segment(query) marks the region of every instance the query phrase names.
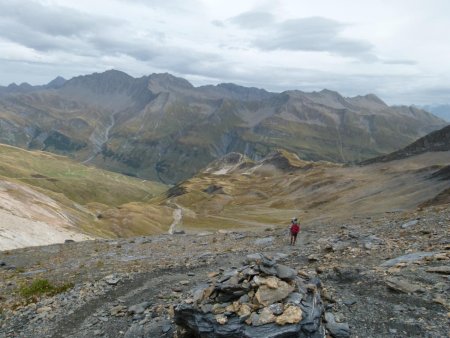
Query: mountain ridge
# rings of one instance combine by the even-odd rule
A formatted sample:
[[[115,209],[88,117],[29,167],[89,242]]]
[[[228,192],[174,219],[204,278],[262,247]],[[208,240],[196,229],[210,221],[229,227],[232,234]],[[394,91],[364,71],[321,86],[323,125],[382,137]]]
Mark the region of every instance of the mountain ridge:
[[[200,169],[215,159],[233,151],[242,153],[254,160],[260,159],[279,148],[284,148],[307,160],[323,160],[341,162],[356,162],[395,150],[444,125],[444,121],[416,108],[404,107],[390,107],[373,94],[348,98],[330,90],[309,93],[293,90],[276,93],[257,88],[250,88],[228,83],[195,87],[187,80],[165,73],[135,78],[121,71],[111,70],[105,72],[75,77],[68,80],[58,79],[51,88],[41,87],[32,91],[1,94],[0,99],[0,142],[31,149],[43,149],[70,156],[106,169],[172,184],[192,176]]]
[[[450,125],[438,130],[437,130],[421,138],[404,148],[390,154],[378,157],[361,162],[362,165],[370,164],[380,162],[387,162],[407,158],[412,156],[421,154],[427,152],[444,152],[450,150]]]

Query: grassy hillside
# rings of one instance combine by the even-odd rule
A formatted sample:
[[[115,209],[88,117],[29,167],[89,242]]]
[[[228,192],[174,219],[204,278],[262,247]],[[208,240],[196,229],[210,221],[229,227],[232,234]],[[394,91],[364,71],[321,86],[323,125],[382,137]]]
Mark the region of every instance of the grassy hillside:
[[[0,179],[28,186],[49,197],[59,204],[60,212],[67,216],[75,227],[87,234],[110,237],[140,235],[166,232],[172,220],[172,212],[170,208],[152,206],[148,204],[149,200],[165,191],[167,186],[159,183],[143,180],[86,166],[75,162],[65,157],[39,151],[29,151],[5,145],[0,145]]]
[[[327,162],[311,162],[299,160],[296,155],[282,151],[273,156],[252,164],[243,158],[243,165],[224,163],[222,171],[218,163],[213,164],[213,169],[209,169],[169,190],[165,201],[160,199],[160,203],[175,204],[182,210],[182,228],[195,230],[206,229],[264,228],[270,226],[287,226],[291,217],[300,217],[302,222],[327,221],[352,217],[365,217],[397,210],[411,210],[433,199],[443,191],[450,188],[450,181],[444,181],[433,178],[433,174],[448,164],[448,154],[436,153],[428,153],[397,162],[359,167],[348,167]]]

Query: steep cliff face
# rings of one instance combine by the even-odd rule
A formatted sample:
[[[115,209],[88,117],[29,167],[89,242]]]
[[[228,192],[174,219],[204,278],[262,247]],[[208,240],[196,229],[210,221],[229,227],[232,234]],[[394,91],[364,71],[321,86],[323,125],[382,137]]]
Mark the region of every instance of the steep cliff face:
[[[401,148],[429,132],[445,125],[445,122],[422,110],[408,107],[390,107],[374,95],[346,98],[335,92],[327,90],[310,93],[295,91],[272,93],[262,89],[242,87],[234,84],[224,84],[195,87],[185,80],[168,74],[156,74],[139,78],[134,78],[122,72],[113,70],[105,72],[76,77],[70,80],[58,79],[45,86],[33,87],[0,95],[0,142],[27,148],[45,149],[70,155],[81,161],[89,162],[101,167],[145,178],[158,179],[167,183],[173,183],[191,176],[213,160],[233,151],[242,153],[254,160],[259,160],[277,148],[287,149],[308,160],[325,160],[341,162],[356,162]]]

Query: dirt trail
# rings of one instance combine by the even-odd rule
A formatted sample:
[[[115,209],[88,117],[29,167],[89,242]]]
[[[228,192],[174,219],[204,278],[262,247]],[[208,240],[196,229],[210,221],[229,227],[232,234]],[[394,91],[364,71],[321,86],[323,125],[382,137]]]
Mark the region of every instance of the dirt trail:
[[[177,204],[177,210],[176,208],[173,212],[173,221],[169,228],[168,233],[172,235],[173,235],[176,228],[180,223],[182,219],[182,210]]]

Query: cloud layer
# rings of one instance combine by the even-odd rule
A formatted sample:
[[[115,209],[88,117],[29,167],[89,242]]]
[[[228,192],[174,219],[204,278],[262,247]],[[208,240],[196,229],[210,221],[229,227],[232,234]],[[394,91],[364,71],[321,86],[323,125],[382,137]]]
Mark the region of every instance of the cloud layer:
[[[170,72],[187,78],[195,84],[233,82],[280,91],[288,89],[317,90],[328,88],[350,95],[374,92],[390,103],[415,103],[420,104],[450,102],[450,67],[446,59],[450,49],[441,33],[450,27],[450,20],[444,14],[450,7],[444,0],[431,0],[434,6],[426,6],[417,2],[399,0],[392,4],[376,2],[363,6],[355,0],[342,0],[338,7],[333,0],[319,0],[315,3],[298,0],[263,1],[251,0],[230,5],[228,1],[176,0],[161,1],[127,0],[82,0],[75,2],[67,0],[0,0],[0,84],[27,81],[34,84],[46,82],[59,75],[66,77],[114,68],[139,76],[155,72]]]

